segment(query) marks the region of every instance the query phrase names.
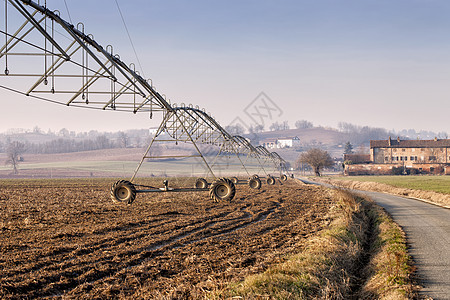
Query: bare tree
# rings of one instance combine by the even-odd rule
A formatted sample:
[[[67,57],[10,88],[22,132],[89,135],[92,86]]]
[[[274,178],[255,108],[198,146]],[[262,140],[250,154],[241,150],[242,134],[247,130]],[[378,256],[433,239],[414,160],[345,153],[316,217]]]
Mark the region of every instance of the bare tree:
[[[240,124],[236,124],[234,125],[229,125],[225,127],[225,130],[231,134],[234,135],[240,135],[244,134],[245,130],[243,126]]]
[[[13,168],[14,174],[18,174],[18,165],[21,160],[21,155],[25,150],[25,144],[17,141],[13,141],[8,144],[6,148],[6,154],[7,156],[6,165],[11,165]]]
[[[128,145],[129,138],[127,134],[125,132],[121,131],[118,132],[119,138],[119,143],[121,148],[126,148]]]
[[[311,128],[313,127],[313,123],[306,120],[299,120],[295,122],[295,127],[298,129],[304,129]]]
[[[271,131],[275,131],[280,130],[281,125],[277,122],[272,123],[269,127],[270,132]]]
[[[140,148],[141,147],[142,139],[139,135],[135,137],[136,148]]]
[[[284,121],[280,123],[279,122],[275,122],[270,125],[269,130],[271,131],[275,131],[286,130],[290,129],[290,127],[288,123],[288,121]]]
[[[313,168],[316,175],[316,176],[320,176],[321,174],[322,169],[326,167],[331,167],[335,164],[333,160],[327,151],[322,150],[318,148],[313,148],[305,152],[301,153],[297,161],[297,163],[304,163],[308,164]]]

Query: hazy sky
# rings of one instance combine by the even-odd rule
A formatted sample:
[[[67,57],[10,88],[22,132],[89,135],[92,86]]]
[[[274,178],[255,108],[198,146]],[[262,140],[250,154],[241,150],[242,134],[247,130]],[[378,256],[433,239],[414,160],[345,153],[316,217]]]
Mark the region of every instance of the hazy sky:
[[[281,111],[273,121],[288,120],[292,128],[296,120],[305,119],[317,125],[336,127],[339,121],[398,130],[409,128],[450,132],[449,114],[450,110],[450,0],[294,0],[290,1],[238,0],[183,0],[158,1],[148,0],[118,0],[146,77],[151,78],[158,91],[177,103],[183,102],[203,106],[225,126],[238,117],[247,122],[248,118],[243,111],[263,91]],[[0,90],[1,111],[0,132],[10,128],[39,126],[44,129],[59,129],[65,127],[74,131],[101,130],[116,130],[157,126],[160,118],[150,121],[147,115],[137,115],[108,111],[94,111],[48,104]],[[83,22],[87,32],[92,33],[101,45],[112,44],[123,61],[137,63],[114,0],[76,1],[66,0],[73,23]],[[62,17],[69,20],[63,0],[47,0],[47,7],[60,10]],[[0,15],[2,25],[4,15]]]

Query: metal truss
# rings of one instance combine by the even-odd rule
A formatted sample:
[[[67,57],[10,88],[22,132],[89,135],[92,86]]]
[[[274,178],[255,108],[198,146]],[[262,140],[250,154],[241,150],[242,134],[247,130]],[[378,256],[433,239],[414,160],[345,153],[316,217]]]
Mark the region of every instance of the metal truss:
[[[62,19],[57,11],[52,11],[32,1],[20,0],[5,0],[5,4],[3,14],[5,18],[4,28],[0,31],[4,38],[4,43],[0,50],[0,59],[5,71],[0,75],[2,81],[1,86],[28,96],[69,106],[79,106],[105,110],[118,110],[135,112],[161,110],[171,110],[170,105],[154,88],[150,82],[141,77],[135,69],[134,64],[128,65],[121,60],[119,55],[114,53],[111,44],[104,47],[95,41],[93,35],[85,33],[83,23],[73,25]]]
[[[84,23],[71,24],[61,18],[58,11],[53,11],[31,0],[5,0],[4,8],[0,13],[5,19],[0,31],[4,43],[0,45],[0,66],[5,70],[0,75],[0,87],[4,89],[42,100],[64,105],[104,110],[125,111],[134,113],[147,112],[152,118],[153,112],[159,111],[163,113],[162,121],[153,139],[149,145],[131,180],[133,181],[140,167],[146,158],[154,158],[149,151],[155,142],[164,140],[163,135],[172,141],[192,144],[197,154],[191,156],[200,158],[213,178],[215,177],[213,170],[214,163],[208,163],[198,144],[210,145],[218,148],[218,155],[235,155],[248,175],[247,161],[252,159],[257,161],[261,170],[267,175],[264,167],[270,162],[280,172],[286,171],[285,162],[278,154],[269,152],[264,147],[255,147],[244,137],[230,135],[214,118],[199,107],[171,104],[156,90],[151,81],[143,78],[135,68],[134,64],[128,65],[120,59],[119,55],[114,53],[111,45],[103,46],[98,43],[91,34],[85,33]]]

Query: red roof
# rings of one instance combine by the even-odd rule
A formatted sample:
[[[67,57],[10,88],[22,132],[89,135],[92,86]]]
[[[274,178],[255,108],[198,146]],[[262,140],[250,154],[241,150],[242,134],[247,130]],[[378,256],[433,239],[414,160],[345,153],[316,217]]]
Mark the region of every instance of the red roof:
[[[390,139],[386,140],[370,140],[370,148],[390,148],[388,147],[395,148],[441,148],[450,147],[450,139],[446,139],[424,140],[407,140]]]

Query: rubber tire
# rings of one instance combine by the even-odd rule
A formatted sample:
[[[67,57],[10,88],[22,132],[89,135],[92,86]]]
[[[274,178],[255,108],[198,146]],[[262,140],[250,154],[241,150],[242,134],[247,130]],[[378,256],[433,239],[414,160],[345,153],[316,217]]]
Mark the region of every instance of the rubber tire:
[[[134,185],[130,182],[125,180],[120,180],[116,182],[111,186],[110,194],[112,201],[116,203],[123,203],[132,204],[136,197],[136,189]]]
[[[206,179],[202,178],[197,178],[195,184],[194,183],[194,188],[199,189],[204,189],[208,187],[208,183],[207,183]]]
[[[275,185],[276,181],[274,177],[270,176],[268,176],[266,181],[268,185]]]
[[[215,201],[215,202],[222,201],[230,201],[234,198],[236,191],[236,189],[234,183],[229,179],[225,178],[221,178],[217,180],[216,180],[211,184],[209,192],[211,199]]]
[[[282,182],[283,181],[287,181],[288,180],[288,176],[285,174],[284,173],[281,177]]]
[[[258,178],[250,178],[248,182],[248,186],[253,189],[260,189],[262,185],[261,180]]]
[[[239,181],[240,180],[236,177],[231,177],[230,180],[234,183],[232,184],[237,184]]]

